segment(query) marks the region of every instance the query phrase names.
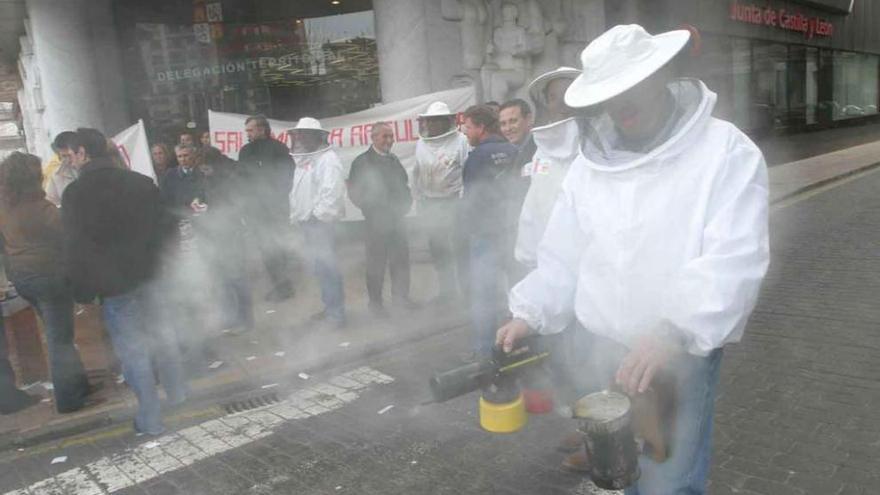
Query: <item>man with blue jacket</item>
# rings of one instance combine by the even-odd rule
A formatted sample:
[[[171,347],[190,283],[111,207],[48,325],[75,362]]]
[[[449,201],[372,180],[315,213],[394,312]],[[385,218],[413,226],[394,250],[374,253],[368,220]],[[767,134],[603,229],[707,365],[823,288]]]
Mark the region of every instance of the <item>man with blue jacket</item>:
[[[497,322],[496,305],[499,293],[499,278],[503,272],[505,228],[513,179],[518,177],[514,162],[520,149],[500,136],[497,113],[487,105],[470,106],[465,112],[463,130],[472,148],[463,167],[463,213],[464,228],[468,235],[470,257],[471,321],[474,334],[474,352],[479,355],[489,355],[494,345]]]

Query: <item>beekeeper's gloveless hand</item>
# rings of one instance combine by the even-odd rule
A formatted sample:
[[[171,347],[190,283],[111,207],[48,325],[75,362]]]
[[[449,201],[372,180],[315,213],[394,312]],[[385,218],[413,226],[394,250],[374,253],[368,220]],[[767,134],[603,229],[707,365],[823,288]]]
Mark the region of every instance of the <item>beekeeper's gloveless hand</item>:
[[[615,377],[616,382],[627,394],[632,395],[645,392],[650,386],[657,373],[668,366],[674,356],[682,351],[681,347],[667,338],[655,335],[646,335],[639,338],[634,346],[621,362]]]
[[[505,353],[511,352],[515,343],[519,340],[530,334],[530,329],[527,323],[523,319],[514,318],[497,330],[496,336],[496,346],[501,347]]]

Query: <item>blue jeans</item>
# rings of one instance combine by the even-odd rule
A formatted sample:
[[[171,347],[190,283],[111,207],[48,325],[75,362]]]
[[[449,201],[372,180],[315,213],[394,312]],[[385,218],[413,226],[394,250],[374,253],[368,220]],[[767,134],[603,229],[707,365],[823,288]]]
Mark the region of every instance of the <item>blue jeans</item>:
[[[498,316],[500,281],[502,273],[502,244],[500,238],[489,236],[479,236],[471,235],[470,240],[470,311],[474,351],[481,356],[486,356],[490,355],[495,344],[495,337],[498,326]]]
[[[319,282],[321,289],[321,296],[328,318],[336,322],[341,322],[345,320],[345,301],[343,279],[338,265],[335,236],[335,224],[313,219],[300,224],[307,244],[315,275]]]
[[[717,349],[705,358],[684,353],[672,364],[670,373],[675,385],[675,417],[669,450],[671,455],[664,462],[659,463],[644,455],[639,458],[641,477],[636,485],[624,491],[626,495],[694,495],[706,493],[706,484],[709,472],[715,395],[723,350]],[[604,337],[598,336],[579,326],[571,329],[569,349],[571,353],[569,361],[572,375],[580,396],[607,388],[614,383],[614,378],[618,365],[628,351],[624,346]]]
[[[160,404],[151,357],[155,358],[158,374],[169,400],[172,404],[184,401],[188,391],[183,377],[177,345],[169,334],[170,329],[164,324],[147,326],[153,319],[148,312],[152,305],[150,299],[152,295],[145,286],[122,295],[104,298],[102,302],[104,321],[115,352],[121,363],[125,380],[138,399],[138,409],[135,419],[135,428],[139,432],[155,435],[161,434],[164,430],[161,419]]]
[[[68,283],[62,276],[31,273],[15,273],[10,276],[19,294],[36,310],[43,322],[48,351],[50,372],[52,379],[57,410],[62,413],[75,411],[83,407],[89,391],[89,386],[85,370],[78,352],[74,345],[74,304]]]

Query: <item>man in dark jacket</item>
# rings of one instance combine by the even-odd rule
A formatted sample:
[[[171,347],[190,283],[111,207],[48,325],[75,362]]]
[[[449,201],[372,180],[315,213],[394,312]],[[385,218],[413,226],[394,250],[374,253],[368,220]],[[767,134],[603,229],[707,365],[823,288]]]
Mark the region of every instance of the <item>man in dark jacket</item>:
[[[164,325],[154,325],[147,311],[150,306],[150,284],[156,269],[161,247],[167,231],[158,189],[149,177],[115,166],[108,153],[106,138],[95,129],[78,129],[73,164],[79,171],[79,178],[65,189],[62,198],[62,216],[65,252],[75,299],[80,302],[100,301],[107,330],[118,358],[122,364],[124,379],[138,397],[139,406],[135,421],[136,431],[156,436],[164,431],[151,356],[155,357],[161,381],[171,403],[184,401],[187,393],[183,380],[177,347]]]
[[[272,281],[272,289],[267,296],[268,300],[279,301],[293,297],[294,290],[289,271],[289,255],[284,241],[286,232],[289,228],[289,195],[292,187],[295,164],[286,145],[272,138],[268,120],[262,116],[251,116],[246,121],[246,132],[249,143],[242,148],[239,154],[239,160],[242,173],[246,222],[260,249],[264,264]]]
[[[353,161],[348,182],[350,199],[362,211],[365,218],[366,264],[366,280],[369,298],[369,307],[374,314],[381,317],[388,316],[384,308],[382,295],[386,266],[389,268],[392,288],[392,301],[395,306],[411,309],[417,306],[409,299],[410,281],[410,267],[408,243],[404,218],[412,204],[407,174],[399,160],[391,151],[394,140],[393,131],[386,122],[373,123],[371,135],[373,143],[371,147]]]
[[[494,343],[500,280],[504,264],[504,247],[509,225],[507,221],[510,202],[512,170],[519,149],[499,135],[498,115],[489,107],[483,105],[469,107],[464,114],[464,132],[473,148],[463,166],[463,222],[469,238],[471,294],[471,313],[475,353],[483,355],[490,354]]]
[[[518,147],[518,151],[510,171],[510,191],[507,215],[508,234],[505,240],[504,251],[504,263],[508,286],[511,287],[527,275],[528,269],[517,261],[514,255],[514,248],[516,240],[520,214],[522,210],[524,200],[530,185],[530,177],[523,173],[524,166],[531,162],[537,149],[531,130],[534,119],[531,105],[518,97],[502,104],[499,111],[499,123],[502,135],[512,144]]]
[[[205,179],[203,174],[196,166],[196,151],[194,147],[187,145],[177,145],[174,150],[179,166],[168,170],[166,174],[161,177],[160,186],[162,203],[177,220],[190,217],[194,211],[192,203],[198,199],[201,204],[205,198]]]

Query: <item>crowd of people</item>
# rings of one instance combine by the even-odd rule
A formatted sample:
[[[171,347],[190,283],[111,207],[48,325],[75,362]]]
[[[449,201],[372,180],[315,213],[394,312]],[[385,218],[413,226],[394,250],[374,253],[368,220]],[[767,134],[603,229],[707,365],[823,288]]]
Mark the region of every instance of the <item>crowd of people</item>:
[[[134,428],[149,435],[163,432],[155,375],[173,405],[188,398],[186,363],[211,357],[198,330],[207,326],[253,330],[254,316],[245,245],[255,243],[272,283],[268,299],[281,302],[294,296],[288,235],[292,228],[302,233],[324,306],[311,320],[335,328],[346,327],[346,302],[337,250],[336,225],[344,216],[346,194],[365,217],[366,286],[371,314],[387,319],[382,290],[385,274],[390,271],[392,305],[410,310],[421,306],[411,299],[407,215],[425,231],[437,277],[436,305],[460,301],[470,309],[474,359],[499,349],[510,351],[518,340],[532,333],[566,335],[580,393],[617,387],[632,397],[673,382],[674,426],[670,428],[672,457],[662,465],[643,458],[637,493],[703,493],[708,470],[713,401],[723,346],[740,338],[769,263],[766,168],[760,150],[734,126],[711,116],[716,96],[700,80],[674,77],[671,62],[690,40],[688,30],[652,36],[637,25],[614,27],[587,46],[580,57],[584,70],[562,67],[537,77],[528,87],[530,99],[472,106],[459,115],[439,100],[419,116],[420,134],[410,175],[393,152],[394,132],[386,122],[371,125],[372,146],[352,162],[348,176],[318,119],[303,117],[290,132],[292,149],[273,139],[268,119],[256,115],[246,120],[247,142],[235,162],[210,146],[210,136],[183,133],[174,149],[157,144],[152,151],[159,183],[122,167],[105,137],[93,128],[61,133],[54,142],[60,164],[44,179],[38,157],[16,152],[0,164],[0,225],[9,277],[44,321],[58,412],[74,411],[87,404],[92,390],[73,342],[73,302],[98,303],[125,379],[140,401]],[[1,396],[23,407],[33,400],[13,388],[9,367],[0,360]],[[499,308],[506,295],[512,318],[501,326]],[[16,405],[3,402],[1,412],[14,411]]]
[[[345,215],[345,195],[363,214],[368,309],[375,318],[390,318],[383,296],[386,272],[390,272],[392,306],[406,311],[423,307],[410,297],[410,250],[407,225],[408,214],[424,228],[437,275],[437,295],[429,304],[444,306],[465,300],[474,319],[474,353],[488,353],[493,344],[504,274],[510,286],[523,276],[525,264],[513,260],[519,211],[529,186],[527,165],[537,149],[530,131],[534,121],[532,105],[518,98],[496,108],[477,104],[460,115],[438,100],[419,116],[420,135],[411,176],[394,153],[394,129],[386,122],[371,125],[371,146],[350,164],[348,175],[319,120],[304,116],[290,132],[291,148],[274,138],[267,118],[257,115],[245,120],[248,141],[235,161],[211,146],[209,133],[181,132],[175,146],[155,142],[150,150],[157,182],[124,167],[114,146],[99,130],[84,128],[59,133],[52,144],[55,155],[44,168],[37,156],[15,152],[0,164],[0,231],[9,279],[43,320],[57,412],[74,412],[88,405],[96,387],[89,382],[74,342],[74,304],[100,304],[104,323],[125,381],[140,401],[134,425],[139,432],[154,434],[163,432],[156,376],[172,405],[187,400],[187,378],[216,359],[206,335],[217,328],[237,335],[255,330],[254,303],[247,263],[247,245],[252,244],[259,252],[271,285],[264,299],[278,303],[295,296],[290,231],[302,233],[324,306],[310,320],[336,329],[347,327],[342,271],[337,256],[337,224]],[[547,81],[571,82],[577,70],[537,80],[532,94],[546,118],[566,118],[565,113],[552,113],[548,108],[561,105],[562,92],[549,93]],[[11,368],[0,366],[9,394],[4,394],[3,413],[31,405],[35,398],[14,389]]]

